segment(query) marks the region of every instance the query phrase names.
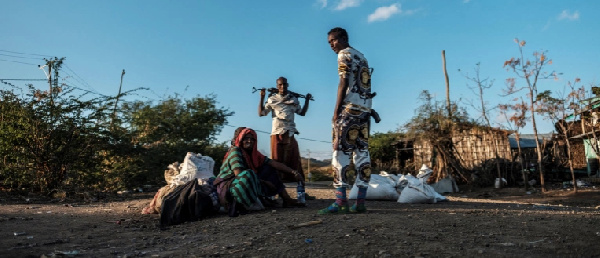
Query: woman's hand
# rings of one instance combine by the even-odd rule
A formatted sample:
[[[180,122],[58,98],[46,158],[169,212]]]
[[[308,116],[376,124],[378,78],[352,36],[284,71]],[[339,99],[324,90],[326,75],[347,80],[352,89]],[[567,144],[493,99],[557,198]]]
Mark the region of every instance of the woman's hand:
[[[296,170],[292,170],[292,173],[298,181],[303,181],[304,179],[302,174],[301,174]]]

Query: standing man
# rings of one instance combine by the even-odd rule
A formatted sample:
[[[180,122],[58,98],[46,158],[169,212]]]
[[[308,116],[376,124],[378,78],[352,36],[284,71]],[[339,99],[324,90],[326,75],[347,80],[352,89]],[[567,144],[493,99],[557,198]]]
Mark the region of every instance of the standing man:
[[[333,184],[336,189],[336,201],[326,208],[319,210],[318,214],[331,214],[351,212],[366,212],[365,201],[371,170],[370,156],[368,149],[368,144],[371,107],[371,72],[368,63],[363,54],[350,46],[346,30],[337,26],[328,32],[328,42],[332,50],[337,54],[339,81],[335,106],[332,119],[333,131],[333,147],[332,164],[334,175],[334,180]],[[348,201],[346,195],[346,191],[349,186],[347,174],[351,159],[356,167],[356,183],[358,190],[356,202],[352,207],[348,208]]]
[[[270,95],[266,102],[263,106],[265,95],[265,89],[261,89],[258,111],[259,116],[265,116],[272,111],[271,153],[271,158],[299,172],[302,177],[301,180],[295,178],[291,178],[285,173],[280,173],[283,181],[294,182],[298,181],[297,190],[297,195],[298,203],[305,203],[306,198],[304,174],[301,164],[301,159],[298,144],[294,137],[295,134],[299,134],[294,121],[294,113],[304,117],[309,105],[309,101],[312,97],[310,93],[306,95],[306,100],[302,108],[300,103],[296,97],[289,93],[288,89],[289,85],[285,77],[279,77],[276,81],[278,93]]]

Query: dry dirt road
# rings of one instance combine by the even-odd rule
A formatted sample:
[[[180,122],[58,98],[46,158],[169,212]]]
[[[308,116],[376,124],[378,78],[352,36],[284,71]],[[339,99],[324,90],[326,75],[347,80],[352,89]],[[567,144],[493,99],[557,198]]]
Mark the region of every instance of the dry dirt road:
[[[158,215],[141,215],[140,210],[149,203],[155,193],[142,193],[121,197],[113,197],[92,202],[69,200],[59,202],[30,198],[28,203],[24,198],[0,197],[0,257],[600,257],[600,190],[596,188],[581,189],[577,196],[564,189],[552,190],[544,195],[536,191],[528,195],[523,189],[479,189],[446,195],[450,201],[433,204],[402,204],[392,201],[368,201],[368,214],[317,216],[316,211],[332,202],[333,190],[324,184],[310,184],[306,192],[318,198],[308,202],[308,208],[275,208],[234,218],[222,215],[161,229],[157,227]],[[293,229],[288,226],[312,221],[316,224]]]

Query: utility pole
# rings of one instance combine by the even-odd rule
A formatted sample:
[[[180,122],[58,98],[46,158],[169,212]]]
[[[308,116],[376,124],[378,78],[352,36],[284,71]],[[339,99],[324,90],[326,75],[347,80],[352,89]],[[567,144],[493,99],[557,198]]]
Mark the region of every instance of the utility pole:
[[[310,155],[310,149],[307,149],[308,155],[307,163],[308,165],[308,169],[307,167],[308,175],[307,173],[309,181],[309,182],[312,181],[312,174],[310,168],[310,164],[311,160]]]
[[[53,104],[53,97],[52,80],[52,69],[53,61],[47,61],[47,64],[49,69],[48,74],[49,90],[50,102],[52,106]]]

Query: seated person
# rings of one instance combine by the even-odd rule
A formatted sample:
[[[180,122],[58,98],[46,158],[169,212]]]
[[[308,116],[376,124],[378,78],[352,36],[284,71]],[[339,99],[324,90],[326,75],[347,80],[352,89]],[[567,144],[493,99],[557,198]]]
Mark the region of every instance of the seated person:
[[[274,160],[269,159],[260,153],[257,149],[257,136],[254,130],[247,128],[239,128],[236,131],[235,141],[225,156],[217,178],[214,183],[217,189],[221,206],[228,210],[230,216],[234,217],[240,214],[244,214],[249,209],[259,203],[261,199],[278,194],[283,199],[283,207],[294,206],[304,206],[289,196],[277,173],[278,170],[288,173],[293,174],[298,178],[302,177],[298,172]]]

